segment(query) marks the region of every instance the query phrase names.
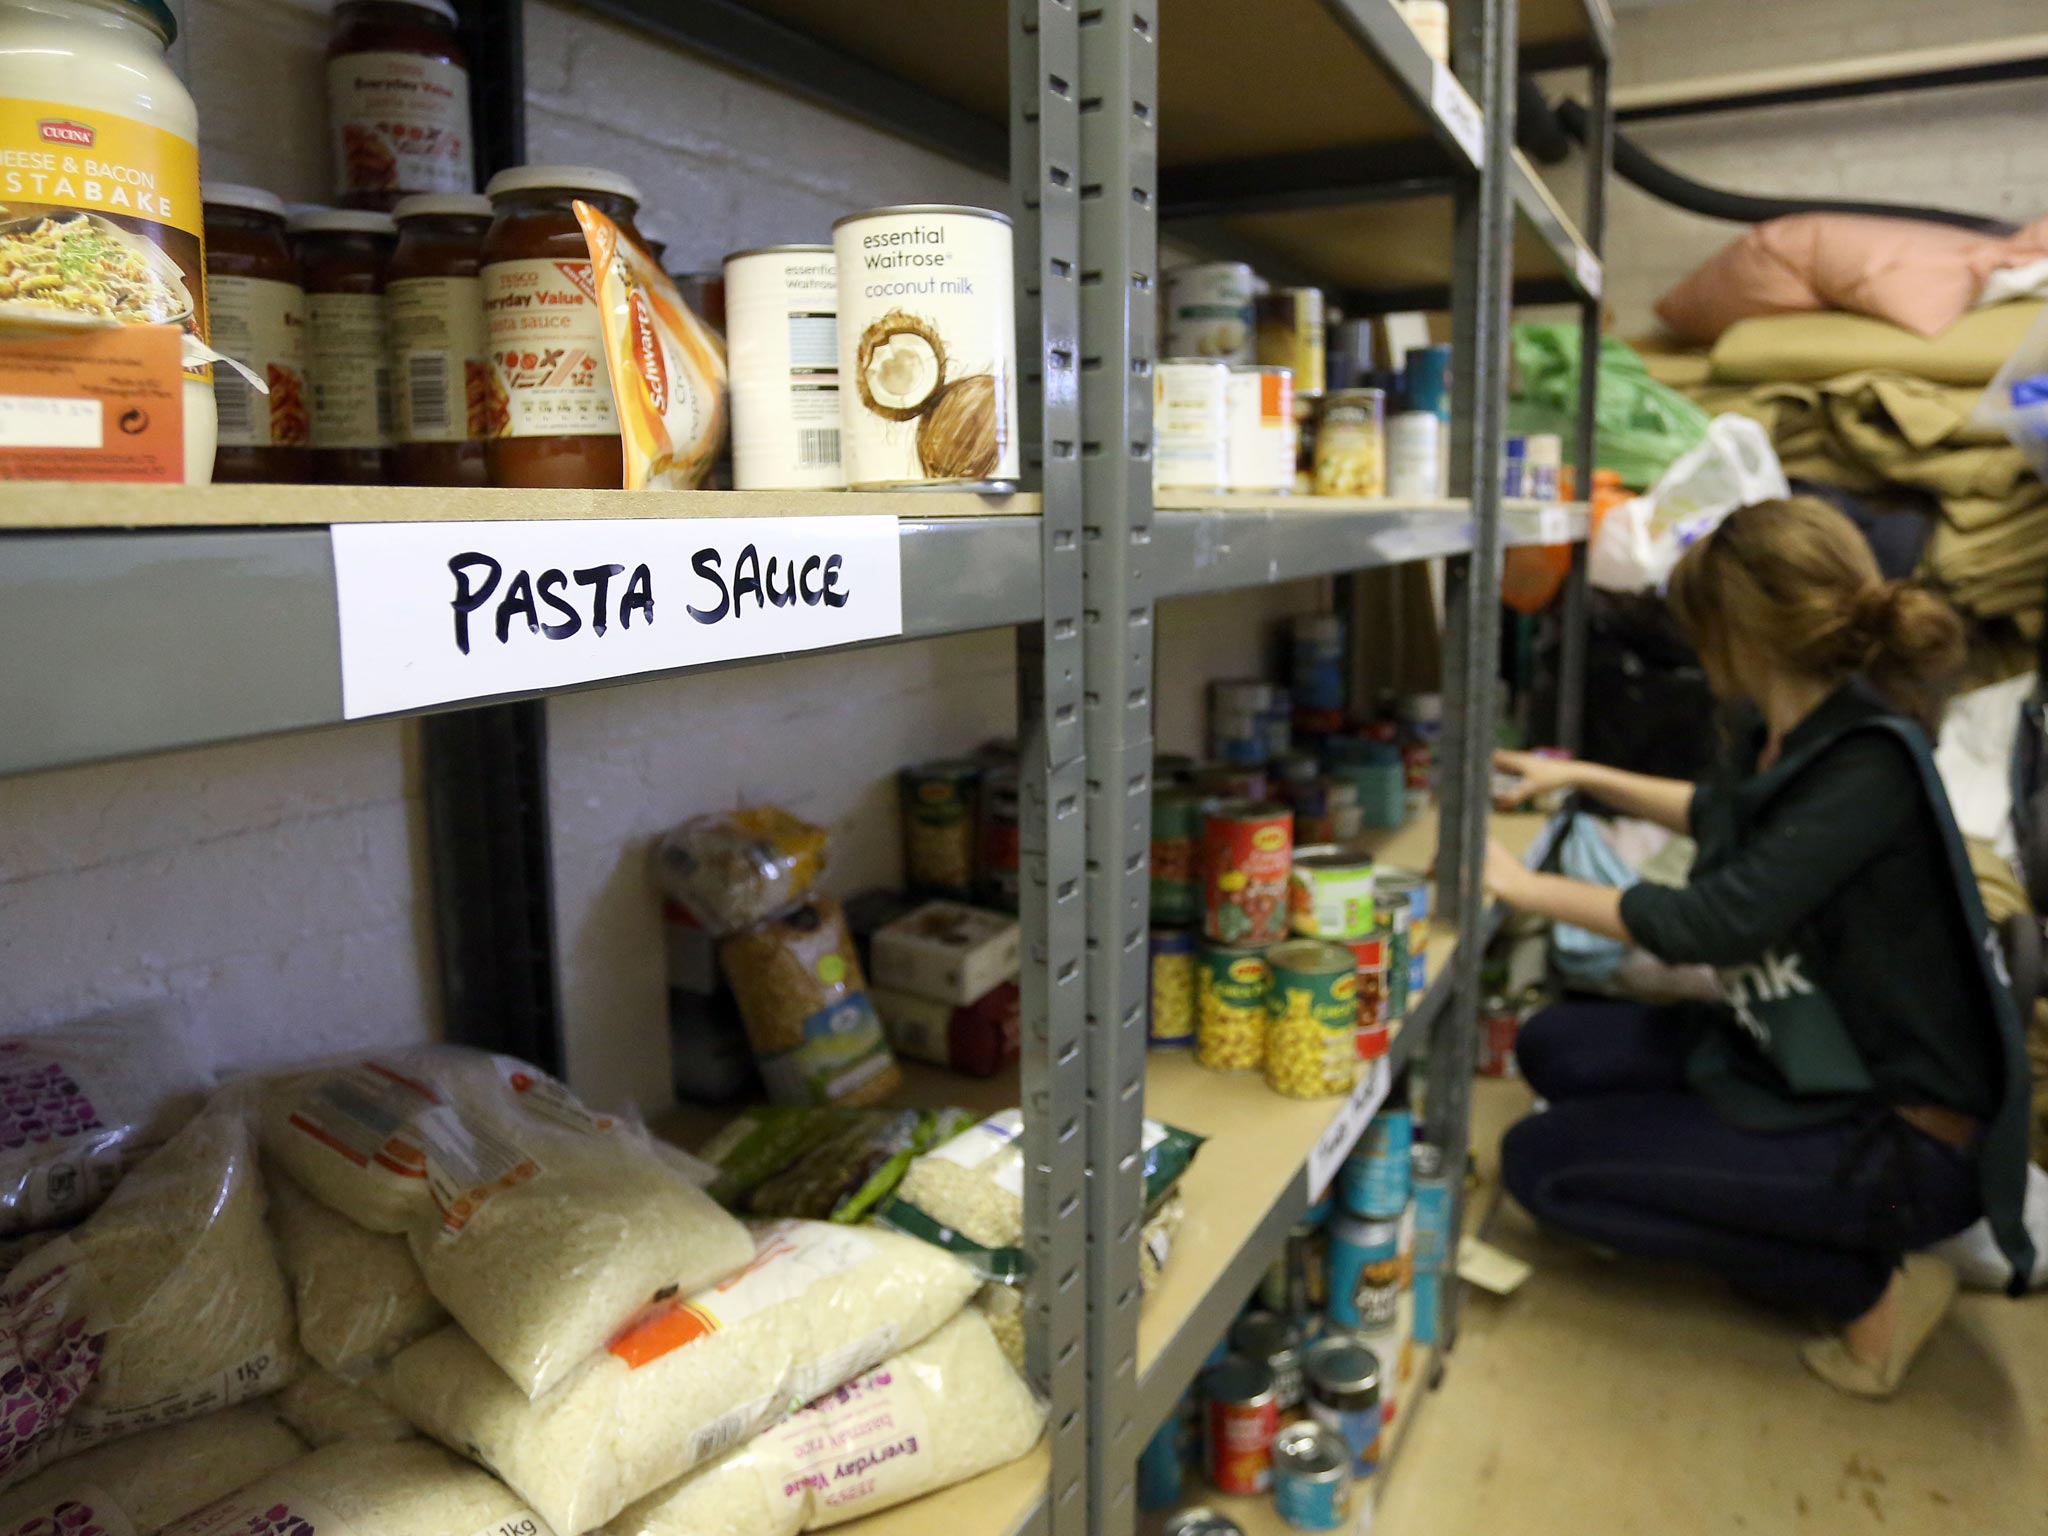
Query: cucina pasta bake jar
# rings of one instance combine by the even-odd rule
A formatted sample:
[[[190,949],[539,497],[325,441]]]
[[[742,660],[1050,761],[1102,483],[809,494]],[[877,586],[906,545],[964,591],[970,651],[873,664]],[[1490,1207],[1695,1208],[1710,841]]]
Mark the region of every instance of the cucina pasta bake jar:
[[[184,479],[201,484],[212,476],[216,415],[208,362],[196,107],[164,56],[177,25],[163,0],[0,0],[0,379],[10,372],[8,353],[24,336],[130,323],[175,326],[183,333],[182,430]],[[69,405],[72,427],[85,434],[95,395],[87,387]],[[92,447],[79,435],[68,447]]]

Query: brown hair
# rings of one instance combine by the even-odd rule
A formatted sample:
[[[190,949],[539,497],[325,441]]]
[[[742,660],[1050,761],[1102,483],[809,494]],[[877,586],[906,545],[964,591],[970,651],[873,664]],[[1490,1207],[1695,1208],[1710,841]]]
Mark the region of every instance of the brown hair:
[[[1894,709],[1918,721],[1933,736],[1952,684],[1965,661],[1964,631],[1956,613],[1943,599],[1915,582],[1884,579],[1863,536],[1845,516],[1817,498],[1796,497],[1757,503],[1736,510],[1680,559],[1670,578],[1668,596],[1673,613],[1713,674],[1732,679],[1737,641],[1800,673],[1833,683],[1861,674]]]

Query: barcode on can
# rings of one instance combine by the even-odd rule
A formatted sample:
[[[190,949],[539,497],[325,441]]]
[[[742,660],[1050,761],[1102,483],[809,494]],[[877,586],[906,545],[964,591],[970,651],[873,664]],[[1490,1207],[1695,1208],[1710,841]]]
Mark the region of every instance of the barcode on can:
[[[790,365],[793,372],[838,371],[837,315],[793,312],[788,315],[788,333]],[[838,462],[836,450],[832,462]]]
[[[445,433],[451,425],[447,354],[441,351],[413,352],[405,359],[406,375],[404,384],[411,437]]]
[[[809,428],[798,430],[798,467],[805,469],[836,467],[840,462],[840,431],[836,428]]]

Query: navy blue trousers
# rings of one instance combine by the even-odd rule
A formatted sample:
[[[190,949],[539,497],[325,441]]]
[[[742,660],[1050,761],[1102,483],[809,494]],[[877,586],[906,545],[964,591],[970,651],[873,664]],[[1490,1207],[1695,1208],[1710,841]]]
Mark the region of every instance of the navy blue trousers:
[[[1962,1230],[1981,1215],[1974,1158],[1914,1129],[1888,1109],[1817,1127],[1772,1132],[1741,1128],[1724,1119],[1687,1083],[1684,1062],[1697,1033],[1682,1014],[1641,1004],[1584,1000],[1557,1005],[1534,1016],[1522,1029],[1516,1049],[1523,1075],[1550,1106],[1511,1127],[1502,1145],[1503,1179],[1517,1200],[1540,1221],[1622,1253],[1703,1266],[1763,1301],[1844,1323],[1875,1305],[1902,1255]]]

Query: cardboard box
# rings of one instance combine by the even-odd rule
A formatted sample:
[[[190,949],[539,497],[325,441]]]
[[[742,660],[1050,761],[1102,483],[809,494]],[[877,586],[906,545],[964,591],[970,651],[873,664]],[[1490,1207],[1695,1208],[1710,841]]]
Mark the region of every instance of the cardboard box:
[[[871,981],[873,985],[955,1005],[972,1003],[1019,973],[1020,939],[1018,922],[1012,917],[950,901],[929,902],[877,931],[872,941]]]

